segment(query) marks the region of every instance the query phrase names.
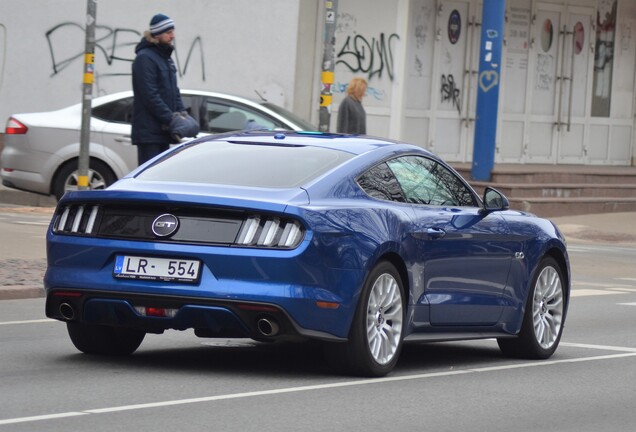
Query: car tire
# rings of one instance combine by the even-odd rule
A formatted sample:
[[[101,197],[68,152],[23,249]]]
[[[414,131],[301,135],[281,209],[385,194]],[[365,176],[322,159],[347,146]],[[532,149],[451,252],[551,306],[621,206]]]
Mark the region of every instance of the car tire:
[[[392,371],[398,360],[403,342],[403,333],[405,318],[405,297],[403,283],[399,273],[393,265],[383,260],[370,273],[364,285],[351,328],[348,343],[332,343],[327,346],[327,357],[332,366],[352,374],[371,377],[381,377]]]
[[[109,355],[120,355],[120,356],[132,354],[141,344],[145,336],[145,332],[139,330],[81,323],[75,322],[68,322],[67,325],[68,334],[74,346],[80,351],[86,354]]]
[[[547,359],[556,351],[562,334],[566,307],[566,297],[563,272],[561,268],[553,257],[544,257],[535,272],[529,290],[526,302],[524,316],[521,329],[518,336],[514,338],[497,338],[498,345],[503,353],[512,357],[532,359]]]
[[[69,190],[78,190],[77,178],[78,174],[77,160],[71,160],[61,166],[54,177],[52,187],[52,191],[57,200],[61,199],[65,192]],[[98,160],[92,159],[90,161],[88,177],[89,177],[89,187],[91,190],[98,189],[104,189],[109,186],[117,180],[116,176],[106,164]]]

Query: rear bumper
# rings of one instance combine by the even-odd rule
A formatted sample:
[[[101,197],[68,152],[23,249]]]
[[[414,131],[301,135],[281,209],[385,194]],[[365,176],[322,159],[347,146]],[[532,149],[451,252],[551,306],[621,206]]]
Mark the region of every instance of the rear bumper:
[[[4,185],[13,188],[46,195],[50,194],[50,168],[52,161],[52,155],[47,153],[37,152],[29,150],[27,144],[22,142],[14,143],[6,141],[1,156],[2,166],[0,170],[0,176]],[[15,139],[12,135],[9,139]]]
[[[36,193],[43,195],[50,195],[49,185],[45,184],[44,180],[40,174],[16,170],[10,171],[3,169],[0,172],[0,176],[3,186],[9,187],[15,189]]]
[[[134,328],[150,333],[161,333],[165,330],[172,329],[179,330],[194,329],[196,335],[202,337],[247,337],[258,340],[302,339],[309,338],[337,341],[345,339],[326,332],[303,329],[281,308],[276,305],[256,302],[232,301],[218,301],[195,298],[139,294],[124,294],[115,292],[69,289],[52,289],[47,292],[46,305],[46,316],[61,321]],[[172,316],[161,317],[144,315],[139,308],[150,308],[174,311]]]

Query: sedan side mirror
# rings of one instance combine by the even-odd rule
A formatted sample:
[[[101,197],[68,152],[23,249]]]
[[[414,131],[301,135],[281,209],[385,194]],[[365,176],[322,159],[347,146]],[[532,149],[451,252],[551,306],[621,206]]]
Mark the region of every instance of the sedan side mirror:
[[[489,212],[501,210],[505,210],[509,209],[509,201],[502,193],[495,189],[491,187],[487,187],[484,192],[483,197],[483,211]]]

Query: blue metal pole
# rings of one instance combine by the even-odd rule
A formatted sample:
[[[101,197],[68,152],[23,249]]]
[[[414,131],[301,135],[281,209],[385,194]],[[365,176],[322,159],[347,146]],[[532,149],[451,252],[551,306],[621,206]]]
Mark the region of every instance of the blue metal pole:
[[[499,85],[501,77],[501,58],[504,32],[505,0],[484,0],[483,3],[478,76],[475,133],[471,176],[474,180],[483,181],[489,181],[494,164],[499,94]]]

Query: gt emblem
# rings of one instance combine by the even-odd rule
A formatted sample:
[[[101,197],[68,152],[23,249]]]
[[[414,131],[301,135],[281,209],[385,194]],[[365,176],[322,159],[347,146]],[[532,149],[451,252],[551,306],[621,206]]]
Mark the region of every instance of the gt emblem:
[[[153,221],[152,226],[152,231],[156,236],[161,237],[166,237],[171,235],[175,233],[179,226],[179,221],[177,217],[171,214],[163,214],[158,217]]]

